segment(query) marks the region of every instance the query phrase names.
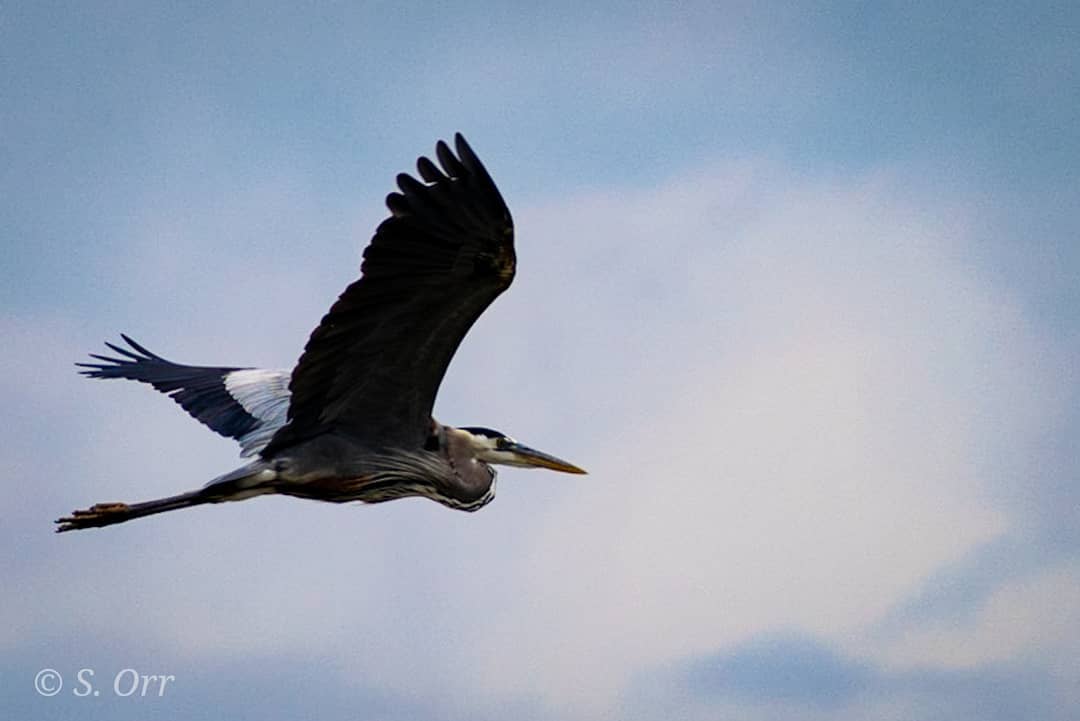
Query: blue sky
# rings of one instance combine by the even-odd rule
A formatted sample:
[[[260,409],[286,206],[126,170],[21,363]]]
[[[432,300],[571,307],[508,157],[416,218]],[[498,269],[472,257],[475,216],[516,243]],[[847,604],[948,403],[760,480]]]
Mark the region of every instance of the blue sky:
[[[4,603],[0,605],[0,698],[11,718],[82,718],[653,719],[1073,718],[1080,709],[1080,535],[1078,529],[1080,234],[1080,14],[1068,4],[681,4],[558,4],[526,11],[495,4],[126,4],[17,3],[0,9],[0,220],[5,231],[0,298],[7,359],[0,387],[5,424]],[[587,478],[504,470],[495,503],[477,514],[454,513],[424,500],[345,508],[276,498],[188,511],[95,532],[52,536],[51,519],[94,501],[139,500],[193,488],[237,465],[236,451],[145,387],[81,380],[70,365],[124,332],[178,362],[290,367],[329,302],[353,279],[394,177],[456,130],[465,133],[501,187],[518,225],[519,275],[458,351],[435,408],[444,423],[493,426],[590,469]],[[115,698],[110,681],[124,668],[177,677],[162,698]],[[34,674],[48,666],[67,681],[56,698],[34,693]],[[103,695],[84,699],[71,694],[78,669],[93,668]]]

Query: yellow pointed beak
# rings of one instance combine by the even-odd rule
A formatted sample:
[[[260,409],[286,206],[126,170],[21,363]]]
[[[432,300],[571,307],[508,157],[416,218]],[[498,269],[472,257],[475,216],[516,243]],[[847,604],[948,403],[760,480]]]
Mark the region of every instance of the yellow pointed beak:
[[[586,471],[568,462],[519,443],[514,443],[500,449],[504,452],[513,454],[516,464],[525,467],[535,467],[575,474],[588,474]]]

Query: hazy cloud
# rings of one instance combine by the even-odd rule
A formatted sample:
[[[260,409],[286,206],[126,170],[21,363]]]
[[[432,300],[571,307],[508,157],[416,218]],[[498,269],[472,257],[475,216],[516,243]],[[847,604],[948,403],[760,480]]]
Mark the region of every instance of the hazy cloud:
[[[1068,12],[977,8],[802,11],[686,5],[677,8],[524,14],[475,5],[454,14],[368,8],[242,10],[20,6],[0,26],[10,70],[0,80],[2,226],[7,229],[0,404],[5,418],[4,509],[0,522],[7,590],[0,608],[0,683],[17,716],[142,717],[151,707],[38,698],[30,686],[37,669],[144,667],[178,675],[176,693],[153,714],[194,719],[213,701],[229,717],[530,718],[987,718],[1048,717],[1077,708],[1077,455],[1076,202],[1076,98],[1057,92],[1078,69]],[[233,448],[144,386],[81,380],[70,365],[122,331],[178,362],[290,366],[325,309],[354,276],[394,174],[454,129],[464,129],[502,187],[517,219],[520,271],[514,286],[477,324],[452,364],[435,411],[444,423],[490,425],[588,468],[587,478],[505,470],[495,505],[471,516],[415,500],[358,509],[272,498],[198,509],[98,532],[52,536],[51,519],[93,501],[144,499],[195,487],[239,463]]]

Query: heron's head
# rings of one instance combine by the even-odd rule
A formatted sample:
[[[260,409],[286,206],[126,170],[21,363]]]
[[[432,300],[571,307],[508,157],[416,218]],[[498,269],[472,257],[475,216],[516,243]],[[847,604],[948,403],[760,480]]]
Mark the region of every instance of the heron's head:
[[[469,433],[473,447],[477,459],[487,463],[530,468],[545,468],[558,471],[577,474],[586,474],[584,470],[558,458],[526,446],[498,431],[481,427],[465,427],[457,429]]]

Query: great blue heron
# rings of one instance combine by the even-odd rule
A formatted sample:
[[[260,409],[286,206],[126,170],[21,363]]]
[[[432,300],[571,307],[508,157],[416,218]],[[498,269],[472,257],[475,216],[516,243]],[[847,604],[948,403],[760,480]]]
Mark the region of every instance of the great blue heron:
[[[313,332],[293,372],[246,368],[186,366],[167,361],[124,335],[128,348],[106,344],[118,357],[91,355],[101,363],[81,363],[84,375],[96,378],[124,378],[147,383],[176,400],[187,412],[213,430],[240,443],[243,455],[256,459],[192,492],[140,503],[102,503],[57,520],[57,532],[109,525],[166,511],[275,493],[332,502],[379,502],[419,495],[459,510],[475,511],[493,500],[496,472],[489,464],[547,468],[570,473],[585,473],[574,465],[521,444],[502,433],[482,427],[457,428],[437,423],[431,416],[435,396],[453,354],[470,327],[492,301],[510,285],[516,268],[512,218],[495,184],[461,134],[455,136],[456,156],[442,140],[435,147],[441,169],[425,156],[416,161],[421,182],[406,174],[397,175],[398,191],[386,197],[391,216],[382,222],[364,253],[360,279],[348,286]]]

